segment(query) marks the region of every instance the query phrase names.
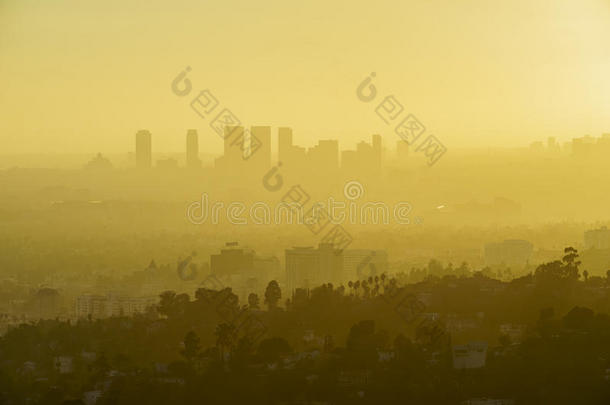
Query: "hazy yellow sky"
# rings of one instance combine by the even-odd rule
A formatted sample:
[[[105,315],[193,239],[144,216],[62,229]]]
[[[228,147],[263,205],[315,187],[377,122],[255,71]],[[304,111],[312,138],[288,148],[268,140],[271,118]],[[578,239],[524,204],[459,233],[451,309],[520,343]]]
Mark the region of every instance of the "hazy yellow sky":
[[[0,0],[0,153],[29,152],[117,152],[133,150],[135,130],[145,127],[152,132],[155,151],[182,151],[187,127],[200,129],[202,152],[221,152],[221,140],[189,106],[190,97],[179,98],[170,91],[170,82],[186,65],[193,67],[190,76],[195,91],[209,87],[223,105],[231,109],[248,125],[293,126],[296,142],[309,147],[317,138],[339,138],[342,148],[349,148],[372,133],[381,133],[391,145],[399,138],[374,114],[374,105],[361,102],[355,95],[356,86],[372,71],[376,72],[375,84],[381,96],[392,94],[448,147],[521,145],[553,135],[565,141],[573,136],[610,132],[610,0],[410,0],[406,1],[282,0],[164,1],[104,0]]]

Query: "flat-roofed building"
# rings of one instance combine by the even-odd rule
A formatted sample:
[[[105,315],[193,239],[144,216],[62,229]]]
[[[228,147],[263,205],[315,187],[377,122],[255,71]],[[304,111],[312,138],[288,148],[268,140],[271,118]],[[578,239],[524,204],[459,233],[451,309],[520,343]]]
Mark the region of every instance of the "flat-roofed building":
[[[201,167],[201,161],[199,158],[199,149],[198,134],[196,129],[188,129],[186,137],[186,167],[190,169],[197,169]]]
[[[484,250],[484,254],[485,264],[489,266],[506,266],[514,268],[523,268],[528,264],[533,252],[533,246],[530,242],[523,240],[504,240],[503,242],[486,244]]]
[[[610,249],[610,230],[606,226],[600,227],[602,228],[587,231],[584,233],[584,237],[585,247],[588,249],[597,249],[601,250]]]
[[[297,288],[314,288],[324,283],[332,282],[337,284],[341,281],[343,270],[343,253],[340,249],[335,249],[332,244],[320,243],[317,249],[310,247],[296,247],[285,250],[286,258],[286,274],[288,287],[291,291]]]
[[[141,130],[136,133],[136,167],[140,169],[147,169],[152,167],[152,138],[151,133],[147,130]]]
[[[380,275],[388,270],[388,254],[383,250],[353,249],[343,250],[343,280],[347,281],[349,280],[353,281],[365,279],[369,277],[374,277]]]

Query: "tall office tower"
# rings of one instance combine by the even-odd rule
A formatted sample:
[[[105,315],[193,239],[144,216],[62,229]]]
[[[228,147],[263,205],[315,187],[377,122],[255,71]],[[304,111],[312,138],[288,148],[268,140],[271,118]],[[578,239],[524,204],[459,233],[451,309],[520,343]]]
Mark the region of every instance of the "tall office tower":
[[[136,167],[140,169],[144,169],[152,167],[152,146],[151,133],[147,130],[141,130],[136,133]]]
[[[382,164],[382,138],[379,134],[376,134],[372,135],[372,145],[374,153],[374,164],[377,168],[381,168]]]
[[[589,230],[584,233],[584,237],[585,247],[588,249],[593,249],[606,250],[610,249],[610,231],[606,226],[602,226],[600,229]]]
[[[199,158],[199,154],[198,135],[197,130],[193,129],[188,129],[186,137],[186,164],[187,168],[201,168],[201,162]]]
[[[292,129],[289,127],[279,127],[278,130],[278,160],[284,164],[291,162],[291,153],[293,146],[293,138]]]
[[[248,152],[251,156],[247,159],[252,163],[248,163],[260,170],[266,170],[270,168],[271,162],[271,126],[252,126],[250,130],[251,136],[249,144]]]

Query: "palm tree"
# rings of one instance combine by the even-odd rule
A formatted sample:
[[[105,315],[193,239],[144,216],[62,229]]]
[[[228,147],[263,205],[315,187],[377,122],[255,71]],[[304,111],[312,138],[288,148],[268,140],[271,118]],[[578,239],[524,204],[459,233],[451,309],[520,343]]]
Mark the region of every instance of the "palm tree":
[[[360,285],[360,280],[357,280],[354,284],[355,295],[358,296],[358,292]]]
[[[235,336],[235,325],[228,323],[222,323],[217,326],[215,333],[216,337],[216,345],[219,349],[220,356],[222,361],[224,362],[224,349],[229,347],[229,352],[232,348]]]
[[[181,352],[182,355],[191,365],[195,359],[199,356],[201,348],[200,339],[194,331],[189,331],[185,336],[183,343],[184,343],[184,348]]]
[[[273,280],[268,283],[265,293],[265,303],[268,305],[268,309],[271,310],[277,308],[277,304],[281,298],[281,290],[277,281]]]

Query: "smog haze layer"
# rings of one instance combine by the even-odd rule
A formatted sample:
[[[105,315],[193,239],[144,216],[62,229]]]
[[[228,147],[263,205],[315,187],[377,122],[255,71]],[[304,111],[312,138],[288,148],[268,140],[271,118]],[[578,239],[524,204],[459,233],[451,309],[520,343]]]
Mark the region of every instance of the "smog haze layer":
[[[229,0],[216,2],[188,0],[4,0],[0,2],[0,392],[0,404],[83,405],[249,404],[256,405],[431,404],[493,405],[610,403],[610,4],[609,0],[381,0],[374,2],[338,0]]]

